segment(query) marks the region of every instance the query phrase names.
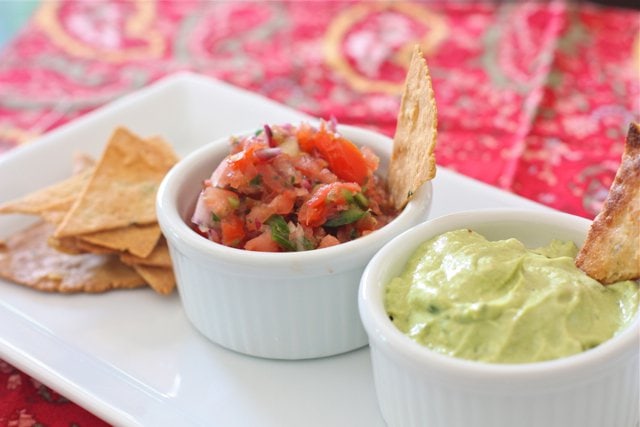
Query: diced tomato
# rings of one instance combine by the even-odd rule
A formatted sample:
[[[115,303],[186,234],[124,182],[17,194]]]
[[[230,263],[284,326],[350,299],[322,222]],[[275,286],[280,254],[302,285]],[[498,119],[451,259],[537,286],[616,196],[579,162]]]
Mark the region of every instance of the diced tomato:
[[[233,215],[223,218],[221,221],[222,243],[227,246],[237,247],[245,237],[244,223],[242,219],[237,216]]]
[[[296,136],[300,149],[307,152],[311,152],[314,147],[314,140],[316,132],[313,128],[306,123],[303,123],[296,132]]]
[[[250,240],[244,245],[244,249],[252,251],[275,252],[279,252],[280,250],[279,246],[273,240],[271,236],[271,231],[267,228],[265,231],[256,237]]]
[[[340,244],[340,241],[334,236],[329,234],[325,236],[324,236],[319,243],[318,248],[323,248],[333,246]]]
[[[327,168],[328,164],[325,160],[306,154],[302,154],[293,160],[295,167],[303,173],[308,179],[319,182],[326,183],[336,182],[339,178]]]
[[[336,182],[322,185],[315,190],[311,196],[300,208],[298,215],[298,219],[301,224],[311,227],[316,227],[324,224],[329,217],[341,209],[345,209],[348,205],[345,192],[352,195],[361,191],[360,185],[353,183]]]
[[[343,138],[331,139],[331,142],[325,145],[319,145],[317,148],[320,153],[329,163],[330,167],[339,178],[346,181],[355,182],[362,185],[366,180],[369,174],[369,170],[366,161],[357,147],[349,141]]]
[[[301,129],[298,133],[298,139],[302,138],[300,146],[305,152],[310,152],[314,149],[329,163],[329,167],[340,179],[351,182],[355,182],[362,185],[371,172],[365,158],[357,146],[345,138],[337,137],[332,133],[328,132],[323,126],[313,136],[309,135],[310,131]]]
[[[223,161],[213,173],[211,177],[211,182],[214,186],[223,187],[231,187],[239,190],[248,187],[252,181],[258,173],[256,169],[252,164],[242,161],[238,164],[229,157]],[[239,164],[243,164],[242,168],[240,168]]]
[[[253,207],[246,217],[246,221],[247,229],[251,231],[258,230],[262,224],[266,222],[268,218],[275,214],[286,215],[290,214],[293,210],[296,197],[296,193],[292,190],[287,190],[277,196],[267,204],[259,204]]]
[[[257,169],[260,179],[261,185],[264,191],[268,194],[272,194],[282,192],[286,188],[287,178],[280,175],[276,169],[272,165],[268,164],[260,164]]]
[[[205,206],[216,216],[217,220],[224,218],[233,212],[238,206],[240,202],[238,195],[235,192],[214,187],[206,187],[203,191],[202,195]]]
[[[379,228],[379,223],[374,216],[368,213],[354,223],[355,228],[363,235],[366,231],[373,230]]]
[[[244,145],[244,150],[235,152],[225,158],[213,173],[210,180],[213,186],[224,187],[229,186],[238,190],[243,189],[250,185],[252,180],[258,175],[257,165],[261,161],[255,156],[256,151],[266,148],[266,144],[262,141],[256,139],[252,139]]]
[[[366,146],[362,146],[360,149],[369,170],[373,171],[377,170],[379,165],[380,159],[372,149]]]

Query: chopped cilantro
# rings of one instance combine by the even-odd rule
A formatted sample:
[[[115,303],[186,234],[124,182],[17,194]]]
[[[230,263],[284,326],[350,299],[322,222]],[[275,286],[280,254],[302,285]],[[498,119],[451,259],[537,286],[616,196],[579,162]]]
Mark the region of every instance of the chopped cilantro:
[[[357,230],[355,228],[351,228],[350,233],[350,240],[354,240],[359,237],[358,234]]]
[[[324,223],[324,226],[331,227],[336,227],[352,223],[356,221],[362,217],[366,212],[358,207],[355,206],[350,208],[339,213],[339,215],[335,217],[330,219]]]
[[[353,193],[350,191],[346,189],[342,189],[342,194],[345,200],[349,203],[353,203],[354,201]]]
[[[305,251],[306,250],[311,250],[315,248],[315,247],[312,241],[310,241],[307,237],[303,237],[302,241],[302,245]]]
[[[258,174],[255,177],[250,180],[250,185],[253,186],[259,186],[262,182],[262,175]]]
[[[239,199],[236,197],[235,197],[229,196],[231,197],[227,197],[227,199],[229,203],[234,209],[238,207],[240,203]]]
[[[368,208],[369,204],[369,200],[368,199],[365,195],[361,193],[357,193],[354,197],[355,200],[358,205],[359,206],[364,209]]]
[[[280,215],[272,215],[266,222],[271,228],[271,237],[273,241],[277,244],[283,249],[287,251],[295,251],[296,249],[295,245],[290,241],[289,236],[290,232],[287,223],[284,218]]]

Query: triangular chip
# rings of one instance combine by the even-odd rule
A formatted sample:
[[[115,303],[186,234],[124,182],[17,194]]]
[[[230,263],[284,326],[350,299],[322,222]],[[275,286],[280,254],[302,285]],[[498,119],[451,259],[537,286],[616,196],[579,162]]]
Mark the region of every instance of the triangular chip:
[[[161,230],[157,223],[152,223],[145,225],[136,225],[77,236],[79,240],[86,242],[93,245],[119,251],[127,251],[136,256],[144,258],[150,255],[156,246],[161,236]]]
[[[59,238],[50,235],[47,240],[47,244],[52,248],[60,252],[67,254],[74,255],[86,253],[86,251],[79,247],[78,243],[78,239],[74,236]]]
[[[576,265],[584,271],[591,277],[605,284],[609,284],[623,280],[631,280],[640,278],[640,125],[632,123],[629,128],[621,163],[604,204],[602,211],[596,216],[589,230],[587,238],[576,259]]]
[[[116,250],[96,245],[86,242],[75,236],[70,236],[59,238],[53,236],[49,236],[48,243],[52,248],[65,253],[73,255],[74,254],[84,254],[88,253],[99,254],[114,254],[119,252]]]
[[[55,236],[60,237],[90,233],[124,227],[134,224],[149,224],[156,221],[155,208],[155,197],[158,186],[166,173],[178,159],[170,146],[157,138],[150,140],[144,140],[124,128],[118,128],[111,137],[97,165],[94,173],[63,221],[56,230]]]
[[[79,194],[88,181],[93,171],[95,165],[95,161],[90,155],[79,153],[74,155],[73,164],[73,176],[64,180],[33,192],[16,200],[10,201],[0,205],[0,213],[17,213],[39,215],[43,216],[49,222],[53,222],[47,219],[52,219],[58,223],[57,219],[60,215],[64,216],[71,207]]]
[[[144,278],[148,285],[158,293],[163,295],[167,295],[172,292],[175,287],[175,279],[172,268],[154,267],[139,265],[132,266],[138,274]]]
[[[73,175],[77,175],[83,172],[88,170],[92,170],[95,166],[96,160],[91,156],[85,153],[81,152],[77,152],[73,154],[73,159],[72,163],[73,167]]]
[[[45,223],[39,223],[8,238],[4,246],[0,247],[0,276],[10,281],[43,291],[68,293],[75,292],[87,292],[94,293],[120,288],[133,288],[145,285],[145,281],[134,270],[120,262],[116,255],[68,255],[57,251],[48,246],[47,241],[48,236],[53,232],[53,227]]]
[[[39,215],[44,212],[53,211],[58,212],[62,211],[64,212],[68,211],[83,188],[91,175],[92,171],[89,169],[60,182],[28,194],[18,199],[0,205],[0,213],[17,213]]]
[[[63,221],[66,216],[69,209],[70,209],[70,205],[58,205],[60,206],[52,207],[48,208],[39,213],[40,217],[45,221],[51,224],[55,225],[59,225]]]
[[[436,175],[435,149],[437,134],[437,112],[435,98],[427,65],[417,44],[414,48],[402,95],[401,104],[397,119],[397,125],[393,143],[393,150],[388,173],[388,181],[391,197],[396,209],[401,209],[412,197],[422,184],[432,179]]]
[[[130,253],[123,253],[120,257],[121,261],[128,265],[135,265],[137,264],[147,266],[171,268],[172,264],[166,240],[162,238],[150,254],[146,257],[142,257],[136,256]]]

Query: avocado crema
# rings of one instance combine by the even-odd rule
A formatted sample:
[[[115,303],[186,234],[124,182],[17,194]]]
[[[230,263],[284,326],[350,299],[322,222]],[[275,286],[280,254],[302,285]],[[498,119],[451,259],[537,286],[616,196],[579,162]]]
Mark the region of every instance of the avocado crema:
[[[578,250],[573,242],[554,241],[544,248],[528,249],[518,240],[489,241],[474,231],[463,229],[445,233],[421,245],[409,260],[402,275],[393,279],[385,288],[385,308],[396,327],[416,342],[444,354],[461,358],[494,363],[527,363],[558,358],[582,352],[606,341],[631,322],[639,308],[638,282],[627,281],[605,286],[592,279],[574,266],[574,259]]]

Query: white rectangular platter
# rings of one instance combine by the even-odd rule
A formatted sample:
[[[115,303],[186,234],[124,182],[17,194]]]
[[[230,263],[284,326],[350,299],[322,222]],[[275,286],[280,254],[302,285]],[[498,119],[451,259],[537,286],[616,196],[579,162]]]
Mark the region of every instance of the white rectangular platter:
[[[36,378],[107,421],[118,426],[332,426],[341,425],[374,427],[385,425],[377,409],[368,348],[333,357],[303,361],[275,361],[244,356],[224,349],[206,340],[190,326],[181,308],[178,294],[163,298],[149,289],[117,291],[99,295],[61,295],[40,293],[0,280],[0,357]],[[70,174],[72,153],[81,152],[99,155],[113,128],[121,124],[144,136],[161,135],[174,145],[181,156],[213,139],[260,127],[266,123],[294,122],[306,118],[303,114],[259,96],[202,76],[181,72],[95,111],[44,136],[37,142],[16,149],[0,158],[0,203],[66,177]],[[474,208],[504,207],[546,209],[540,205],[460,175],[441,167],[434,182],[434,198],[431,217]],[[18,215],[0,217],[0,239],[26,225],[32,219]]]

